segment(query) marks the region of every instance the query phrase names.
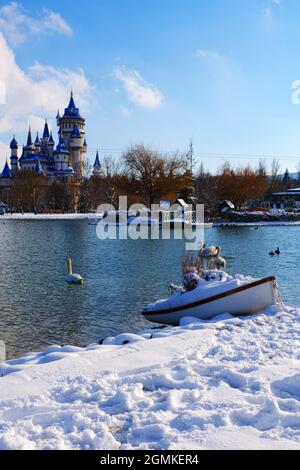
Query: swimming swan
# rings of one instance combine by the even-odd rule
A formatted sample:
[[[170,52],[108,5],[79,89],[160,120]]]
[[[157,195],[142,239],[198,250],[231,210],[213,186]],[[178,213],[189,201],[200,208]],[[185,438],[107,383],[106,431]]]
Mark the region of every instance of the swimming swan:
[[[70,258],[68,261],[68,269],[69,273],[67,277],[66,281],[71,284],[83,284],[84,280],[79,274],[73,274],[72,264],[72,260]]]

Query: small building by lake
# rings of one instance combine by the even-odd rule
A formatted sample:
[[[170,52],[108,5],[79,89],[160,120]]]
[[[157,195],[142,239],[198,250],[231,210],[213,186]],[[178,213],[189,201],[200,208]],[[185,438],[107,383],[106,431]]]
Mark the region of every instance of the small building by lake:
[[[272,198],[272,204],[271,202],[272,209],[284,209],[288,207],[291,207],[300,208],[300,188],[293,188],[295,189],[290,189],[286,191],[282,192],[273,193]]]

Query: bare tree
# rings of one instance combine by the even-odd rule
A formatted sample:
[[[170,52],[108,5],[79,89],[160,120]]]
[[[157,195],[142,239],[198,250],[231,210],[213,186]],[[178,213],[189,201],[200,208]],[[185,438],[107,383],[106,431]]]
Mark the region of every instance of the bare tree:
[[[279,173],[280,169],[280,165],[278,160],[274,159],[273,158],[271,165],[271,175],[272,181],[273,181],[277,180]]]
[[[123,157],[124,166],[129,178],[135,182],[139,188],[139,192],[147,198],[150,205],[164,195],[177,192],[186,187],[187,165],[186,157],[177,154],[167,158],[162,156],[150,149],[145,148],[144,145],[137,145],[129,148]]]

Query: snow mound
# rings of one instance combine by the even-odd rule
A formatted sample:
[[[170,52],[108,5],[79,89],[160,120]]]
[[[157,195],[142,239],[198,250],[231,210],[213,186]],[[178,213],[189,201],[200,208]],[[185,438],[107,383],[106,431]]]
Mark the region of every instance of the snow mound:
[[[42,353],[33,354],[1,365],[0,392],[0,449],[156,449],[299,449],[300,443],[300,335],[299,330],[300,310],[288,309],[283,312],[271,307],[264,314],[242,318],[235,318],[225,315],[208,322],[188,318],[183,320],[181,327],[146,331],[138,335],[124,335],[106,340],[103,345],[92,345],[85,349],[55,346]]]

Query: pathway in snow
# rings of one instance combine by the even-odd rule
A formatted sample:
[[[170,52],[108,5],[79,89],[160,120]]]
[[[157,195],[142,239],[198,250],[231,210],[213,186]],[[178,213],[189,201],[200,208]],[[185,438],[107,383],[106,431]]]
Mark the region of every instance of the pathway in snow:
[[[185,321],[181,328],[170,328],[156,332],[146,331],[141,336],[125,335],[107,340],[103,346],[92,346],[86,349],[53,347],[44,353],[32,355],[3,365],[0,370],[4,377],[0,379],[0,449],[198,449],[285,448],[292,449],[300,447],[300,310],[287,309],[287,312],[273,312],[243,319],[220,319],[214,322]],[[129,340],[129,345],[121,345]]]

